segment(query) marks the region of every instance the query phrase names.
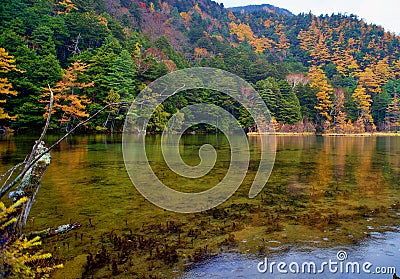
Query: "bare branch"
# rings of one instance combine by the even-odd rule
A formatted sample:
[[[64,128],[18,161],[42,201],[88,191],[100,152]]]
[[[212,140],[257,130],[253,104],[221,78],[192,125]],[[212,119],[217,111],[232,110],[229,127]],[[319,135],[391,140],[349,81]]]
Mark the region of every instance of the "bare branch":
[[[79,123],[62,137],[52,145],[43,152],[35,157],[31,162],[27,162],[25,167],[23,171],[11,182],[1,190],[0,194],[0,198],[2,198],[6,192],[7,192],[20,181],[33,165],[41,158],[51,150],[61,143],[63,140],[73,133],[81,126],[85,124],[94,118],[102,112],[112,106],[119,105],[127,105],[132,104],[129,102],[119,102],[115,103],[112,103],[105,106],[103,108],[99,110],[87,119]]]
[[[3,185],[3,186],[0,192],[0,198],[2,198],[11,188],[17,184],[32,167],[36,162],[62,142],[63,140],[76,131],[78,128],[87,123],[104,111],[110,107],[120,105],[129,105],[133,103],[129,102],[119,102],[111,103],[105,106],[99,110],[87,119],[80,122],[63,136],[43,152],[38,155],[34,158],[33,157],[36,151],[38,146],[42,140],[47,131],[49,126],[54,97],[51,89],[49,85],[51,96],[48,115],[47,119],[46,124],[40,137],[38,141],[36,141],[35,145],[28,159],[17,165],[20,166],[25,163],[23,171],[11,182],[7,185]],[[173,94],[174,94],[182,90],[186,87],[184,83],[181,87],[176,90]],[[141,102],[137,103],[143,105],[152,98],[147,98]],[[14,171],[16,167],[8,171]],[[163,96],[160,93],[159,96]],[[2,177],[6,175],[5,173]]]
[[[54,101],[54,94],[49,84],[48,83],[48,87],[50,92],[50,98],[48,112],[46,122],[42,132],[38,140],[36,141],[31,153],[30,154],[26,163],[24,170],[29,169],[28,166],[29,164],[32,160],[40,143],[41,143],[45,135],[46,134],[50,123],[51,117]]]

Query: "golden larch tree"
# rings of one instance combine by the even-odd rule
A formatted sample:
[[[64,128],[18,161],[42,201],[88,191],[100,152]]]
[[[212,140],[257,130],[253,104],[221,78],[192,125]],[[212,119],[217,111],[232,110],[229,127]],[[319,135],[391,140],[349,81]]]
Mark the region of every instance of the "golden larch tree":
[[[380,83],[381,83],[379,78],[376,74],[372,68],[369,67],[359,74],[359,83],[366,89],[369,94],[373,93],[378,94],[381,90]]]
[[[237,24],[231,21],[230,26],[230,33],[237,36],[237,38],[240,42],[244,42],[246,39],[252,47],[253,47],[255,52],[258,53],[262,53],[264,50],[271,49],[275,43],[274,41],[270,39],[263,36],[260,38],[256,36],[251,28],[248,24],[241,23]]]
[[[84,72],[88,65],[78,60],[72,63],[65,71],[61,80],[57,82],[56,86],[52,89],[54,93],[54,100],[53,111],[57,111],[61,112],[61,116],[59,120],[62,124],[66,124],[75,120],[79,120],[82,118],[89,117],[85,110],[86,109],[86,105],[90,103],[86,96],[78,94],[77,89],[81,89],[94,86],[93,82],[88,83],[80,82],[79,79],[79,75]],[[49,89],[46,89],[47,93],[45,95],[49,95]]]
[[[345,100],[346,102],[344,91],[343,89],[335,89],[335,99],[332,110],[333,111],[334,121],[334,126],[333,128],[335,133],[346,133],[350,132],[347,129],[348,124],[347,120],[348,117],[345,111]]]
[[[394,75],[392,71],[390,65],[388,61],[388,57],[386,57],[378,61],[375,67],[375,72],[377,80],[378,83],[382,86],[386,84],[389,79],[394,77]]]
[[[73,0],[64,0],[59,2],[55,5],[58,5],[64,11],[59,11],[56,13],[61,14],[65,14],[65,15],[69,13],[74,10],[78,10],[77,6],[71,1]]]
[[[324,65],[328,63],[331,59],[331,55],[326,42],[326,38],[324,34],[320,33],[316,43],[312,48],[310,52],[310,56],[314,59],[308,62],[310,62],[317,65]]]
[[[359,84],[353,94],[352,97],[353,100],[357,106],[358,110],[358,119],[364,123],[364,125],[370,125],[374,131],[375,130],[376,130],[371,113],[371,110],[370,110],[372,102],[371,96],[367,93],[367,91],[363,85]]]
[[[317,91],[316,95],[318,102],[314,108],[319,112],[320,116],[328,121],[330,121],[332,118],[330,114],[333,104],[331,100],[331,96],[333,93],[333,88],[328,82],[327,76],[323,70],[319,67],[314,66],[310,68],[308,76],[311,82],[310,84],[311,88],[316,89]]]
[[[0,74],[1,74],[0,78],[0,120],[8,119],[12,120],[16,119],[16,116],[9,116],[7,112],[5,112],[3,107],[1,107],[1,104],[7,103],[6,102],[5,96],[16,96],[17,92],[12,89],[12,84],[7,77],[3,76],[5,74],[12,71],[23,72],[23,71],[18,69],[15,64],[15,60],[13,56],[8,54],[8,53],[4,48],[0,48]]]

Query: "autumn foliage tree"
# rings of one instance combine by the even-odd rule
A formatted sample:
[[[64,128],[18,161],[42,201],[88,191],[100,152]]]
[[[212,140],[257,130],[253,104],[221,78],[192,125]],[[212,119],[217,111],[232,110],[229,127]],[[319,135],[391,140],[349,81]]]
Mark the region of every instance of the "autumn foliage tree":
[[[80,74],[85,71],[88,65],[78,60],[72,63],[65,71],[61,79],[53,89],[54,95],[54,100],[53,111],[57,111],[59,113],[58,118],[61,124],[67,124],[72,123],[77,120],[88,117],[86,110],[86,105],[90,103],[87,97],[78,91],[87,87],[91,87],[95,84],[92,82],[86,83],[80,81]],[[49,95],[49,88],[46,88],[47,93],[44,95]]]
[[[247,24],[242,23],[236,24],[235,22],[231,22],[230,25],[230,32],[232,35],[236,35],[239,42],[243,42],[246,41],[253,47],[255,52],[257,53],[261,53],[266,50],[271,49],[275,43],[274,41],[264,36],[259,37],[256,35],[254,33],[250,26]]]
[[[371,97],[367,92],[365,88],[360,84],[359,84],[352,96],[353,101],[356,103],[358,111],[358,118],[357,122],[361,124],[362,124],[363,127],[369,127],[370,132],[371,131],[375,131],[376,130],[371,113],[370,109],[372,101]]]
[[[332,93],[333,95],[333,88],[328,82],[327,76],[323,70],[319,67],[314,67],[310,68],[308,76],[311,82],[310,85],[312,89],[316,89],[317,91],[316,95],[318,102],[314,108],[318,111],[321,118],[321,121],[324,126],[327,126],[327,123],[331,121],[332,117],[331,115],[331,111],[333,104],[331,98]]]
[[[387,128],[390,132],[391,131],[393,130],[398,131],[400,127],[400,98],[398,97],[396,91],[392,100],[392,101],[388,106],[386,112],[386,122]]]
[[[16,96],[17,92],[12,89],[12,84],[7,77],[3,76],[5,74],[12,71],[21,72],[15,65],[15,60],[13,56],[8,54],[8,53],[4,48],[0,48],[0,72],[1,76],[0,77],[0,120],[8,119],[12,120],[16,119],[16,116],[11,116],[7,113],[1,105],[2,104],[6,103],[5,96]]]

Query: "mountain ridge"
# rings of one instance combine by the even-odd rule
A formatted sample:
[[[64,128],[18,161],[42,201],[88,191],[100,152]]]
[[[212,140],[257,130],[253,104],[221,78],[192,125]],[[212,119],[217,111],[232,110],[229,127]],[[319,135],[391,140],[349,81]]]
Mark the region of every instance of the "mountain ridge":
[[[0,47],[4,47],[3,56],[7,53],[15,58],[17,67],[25,72],[13,72],[1,73],[2,80],[8,79],[17,93],[9,91],[0,101],[0,110],[4,109],[10,116],[18,115],[17,122],[0,119],[0,125],[10,123],[24,129],[42,126],[44,109],[43,88],[49,84],[55,87],[76,59],[87,65],[84,76],[90,87],[74,90],[91,102],[87,105],[79,107],[84,110],[78,115],[87,115],[113,98],[127,99],[132,98],[147,84],[171,71],[196,66],[214,67],[228,70],[252,83],[259,91],[282,129],[298,123],[310,123],[321,130],[330,131],[339,126],[353,132],[356,123],[358,131],[380,129],[386,129],[397,121],[398,93],[400,89],[400,37],[375,24],[368,24],[355,15],[315,15],[311,14],[287,15],[276,12],[269,12],[259,6],[249,7],[253,12],[226,9],[223,5],[209,0],[167,0],[163,1],[137,0],[66,0],[61,2],[54,0],[38,1],[22,0],[11,0],[2,5],[0,12]],[[89,128],[102,130],[115,124],[121,128],[121,109],[116,116],[105,116],[93,122]],[[170,104],[165,106],[164,116],[173,114],[180,105]],[[184,104],[192,100],[186,95],[177,104]],[[64,126],[62,119],[51,126],[60,128]],[[230,110],[241,114],[229,101]],[[154,124],[154,132],[161,128]],[[314,91],[321,87],[325,91]],[[243,123],[244,128],[251,124]]]
[[[289,16],[295,15],[293,13],[286,9],[274,6],[275,5],[267,4],[263,4],[259,5],[251,5],[232,7],[225,8],[233,12],[240,12],[251,13],[257,11],[263,11],[280,14],[282,15]]]

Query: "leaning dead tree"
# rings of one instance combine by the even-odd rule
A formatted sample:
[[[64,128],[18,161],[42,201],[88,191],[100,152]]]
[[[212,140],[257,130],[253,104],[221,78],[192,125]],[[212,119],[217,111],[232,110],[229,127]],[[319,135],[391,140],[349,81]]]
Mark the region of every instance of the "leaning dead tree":
[[[40,136],[34,145],[30,154],[26,157],[24,161],[14,166],[0,176],[0,181],[2,184],[0,190],[0,200],[8,193],[8,197],[15,202],[22,198],[28,199],[23,203],[13,215],[15,221],[6,228],[8,235],[21,235],[28,219],[28,217],[41,185],[41,180],[51,161],[50,151],[61,143],[65,139],[76,131],[80,127],[96,117],[105,110],[112,106],[130,105],[128,102],[119,102],[109,104],[98,111],[87,119],[79,123],[48,148],[43,140],[47,132],[50,123],[54,100],[53,93],[49,85],[50,99],[46,123]],[[79,227],[79,223],[62,225],[57,228],[49,228],[39,232],[34,232],[29,235],[51,236],[55,234],[63,233],[72,229]],[[0,236],[3,234],[0,231]]]
[[[30,212],[40,188],[42,178],[51,162],[51,158],[50,151],[57,146],[71,134],[104,111],[113,106],[121,106],[130,105],[130,102],[124,102],[110,103],[85,120],[76,125],[53,144],[47,147],[43,140],[48,130],[53,109],[54,97],[53,92],[49,85],[50,99],[46,122],[40,137],[36,140],[31,153],[27,155],[23,161],[15,165],[0,176],[0,278],[5,278],[10,276],[13,278],[38,278],[47,275],[55,269],[62,267],[62,264],[51,264],[41,261],[51,258],[51,254],[33,248],[41,245],[40,238],[52,236],[65,233],[80,227],[79,222],[52,227],[39,231],[29,232],[28,234],[24,234],[23,230],[27,222]],[[10,206],[7,208],[1,200],[7,195],[12,201]]]
[[[30,154],[26,157],[24,161],[14,166],[0,176],[0,201],[8,192],[8,197],[14,200],[13,202],[23,199],[27,201],[20,205],[12,217],[14,221],[8,225],[6,234],[0,231],[0,242],[7,243],[4,239],[4,235],[10,236],[21,235],[26,224],[32,207],[40,188],[41,180],[51,161],[50,151],[57,146],[70,135],[74,133],[78,128],[84,125],[96,117],[104,111],[115,106],[130,106],[132,102],[116,102],[108,104],[89,117],[85,120],[80,122],[71,129],[63,136],[47,148],[43,140],[46,134],[50,124],[51,116],[53,110],[54,96],[52,89],[48,86],[50,94],[50,98],[46,122],[41,135],[35,143]],[[49,236],[66,232],[81,226],[77,223],[58,226],[57,228],[48,228],[42,231],[36,232],[31,232],[29,236]],[[154,98],[163,96],[163,92],[159,93],[155,93],[153,97],[144,98],[140,101],[134,102],[142,109],[150,104],[154,102]],[[184,86],[177,90],[183,90]],[[147,128],[143,127],[144,131]]]
[[[50,98],[49,111],[45,125],[41,135],[35,143],[31,152],[25,159],[24,161],[10,169],[0,177],[0,179],[5,179],[0,192],[0,199],[15,185],[18,185],[15,190],[9,192],[9,198],[12,198],[15,202],[24,197],[28,200],[20,207],[14,217],[16,221],[8,229],[9,232],[18,234],[22,234],[23,228],[26,224],[30,211],[35,200],[41,184],[41,179],[48,167],[51,161],[51,157],[49,152],[45,152],[46,148],[44,142],[42,141],[46,133],[49,126],[54,100],[53,92],[51,90]],[[15,171],[22,168],[22,171],[9,184],[8,181],[12,178]]]

